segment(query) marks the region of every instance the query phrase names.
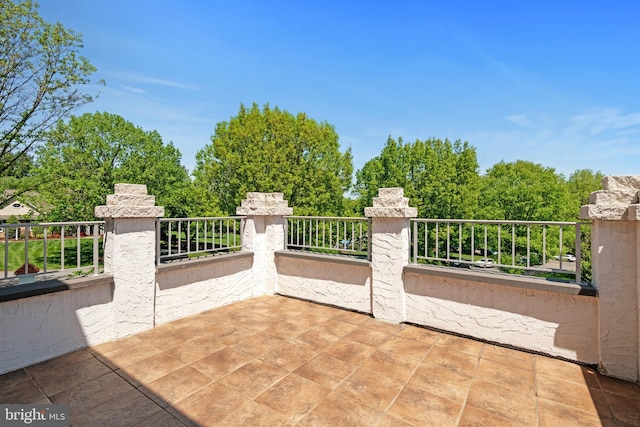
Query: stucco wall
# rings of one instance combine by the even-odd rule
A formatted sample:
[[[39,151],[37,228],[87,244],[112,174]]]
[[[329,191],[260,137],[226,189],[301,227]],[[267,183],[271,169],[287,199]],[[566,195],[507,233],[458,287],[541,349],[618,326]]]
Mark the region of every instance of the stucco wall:
[[[95,280],[101,281],[99,285],[88,285],[63,291],[8,301],[0,302],[0,374],[49,359],[90,345],[94,345],[114,339],[112,307],[113,282],[101,277]]]
[[[296,297],[367,313],[371,313],[371,267],[368,261],[336,256],[303,253],[287,252],[276,252],[276,262],[278,278],[277,289],[278,294]]]
[[[528,288],[525,283],[510,285],[492,283],[489,275],[478,276],[478,281],[468,277],[463,279],[413,271],[405,271],[406,321],[545,353],[587,363],[598,363],[597,302],[596,297],[573,294],[559,288],[557,292],[546,289],[535,289],[535,282]],[[544,284],[547,289],[554,285]]]
[[[156,274],[156,299],[155,308],[156,324],[161,324],[245,299],[264,294],[263,287],[257,285],[252,279],[253,252],[240,252],[238,253],[169,264],[158,267]]]

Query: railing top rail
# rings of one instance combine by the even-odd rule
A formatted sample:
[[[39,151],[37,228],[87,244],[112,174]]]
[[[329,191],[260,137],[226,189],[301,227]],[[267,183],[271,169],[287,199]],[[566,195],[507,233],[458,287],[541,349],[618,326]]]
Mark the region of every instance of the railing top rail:
[[[413,218],[409,221],[416,222],[428,222],[451,223],[459,224],[460,223],[489,224],[504,225],[504,224],[511,225],[567,225],[565,226],[589,224],[589,222],[577,222],[555,221],[533,221],[511,220],[485,220],[463,219],[435,219]]]
[[[0,228],[5,227],[9,228],[24,227],[41,227],[48,226],[46,227],[57,226],[66,226],[89,225],[97,225],[104,224],[104,221],[73,221],[69,222],[50,222],[28,223],[16,223],[10,224],[6,223],[0,224]]]
[[[244,219],[247,217],[245,216],[221,216],[219,217],[193,217],[171,218],[160,218],[157,220],[161,222],[178,221],[184,221],[191,220],[189,221],[200,220],[219,220]]]
[[[370,218],[366,217],[347,217],[325,216],[285,216],[285,218],[292,219],[315,219],[336,220],[367,220]]]

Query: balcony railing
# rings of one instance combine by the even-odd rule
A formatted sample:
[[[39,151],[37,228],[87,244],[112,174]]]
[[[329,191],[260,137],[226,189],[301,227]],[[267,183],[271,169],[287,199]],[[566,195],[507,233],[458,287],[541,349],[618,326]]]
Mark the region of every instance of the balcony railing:
[[[104,226],[104,221],[91,221],[87,222],[20,223],[16,224],[0,224],[4,257],[1,260],[3,272],[2,284],[6,286],[18,283],[25,283],[36,280],[36,276],[48,275],[52,277],[56,277],[72,274],[78,275],[99,274],[103,269],[102,257]]]
[[[582,230],[583,222],[560,222],[434,219],[411,219],[412,244],[411,255],[412,263],[434,264],[462,268],[481,268],[487,271],[499,271],[511,273],[541,275],[549,277],[569,277],[574,279],[577,284],[582,282],[582,254],[587,247],[583,247]]]
[[[156,223],[156,261],[158,265],[162,263],[225,252],[230,252],[240,250],[242,246],[242,230],[244,217],[200,217],[198,218],[166,218],[158,219]]]
[[[301,216],[287,216],[286,246],[288,250],[303,250],[323,253],[348,255],[371,258],[371,220],[366,218]]]

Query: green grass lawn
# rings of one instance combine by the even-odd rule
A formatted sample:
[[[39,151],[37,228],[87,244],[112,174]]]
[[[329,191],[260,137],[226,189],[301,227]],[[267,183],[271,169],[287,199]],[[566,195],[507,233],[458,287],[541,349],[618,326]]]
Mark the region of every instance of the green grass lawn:
[[[13,272],[23,265],[25,260],[25,244],[23,240],[18,241],[10,241],[8,244],[8,271]],[[46,258],[47,270],[57,270],[61,268],[62,261],[61,240],[50,238],[47,241],[47,251]],[[38,267],[42,271],[44,267],[44,239],[29,239],[29,263]],[[65,269],[77,268],[78,245],[77,238],[71,237],[64,240],[64,265]],[[93,266],[93,237],[80,238],[80,266]],[[4,271],[5,265],[5,242],[0,242],[0,269]],[[102,246],[102,239],[99,240],[99,256],[101,259],[103,255]]]

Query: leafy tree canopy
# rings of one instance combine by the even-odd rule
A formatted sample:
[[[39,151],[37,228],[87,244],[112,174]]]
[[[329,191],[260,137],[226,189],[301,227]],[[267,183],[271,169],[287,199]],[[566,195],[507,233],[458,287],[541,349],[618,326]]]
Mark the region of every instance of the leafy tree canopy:
[[[229,120],[218,123],[210,143],[197,153],[194,174],[199,191],[220,204],[221,209],[228,214],[234,214],[247,192],[281,192],[297,214],[314,215],[338,215],[344,212],[344,194],[350,186],[353,166],[351,150],[340,151],[338,136],[333,126],[325,122],[319,123],[301,112],[294,116],[288,112],[265,105],[261,110],[255,102],[249,109],[241,105],[238,114]]]
[[[556,173],[554,169],[527,161],[518,160],[510,163],[500,162],[488,170],[486,175],[482,177],[481,196],[479,204],[479,217],[486,219],[520,220],[527,221],[568,221],[575,218],[570,198],[563,176]]]
[[[429,218],[472,218],[477,205],[479,181],[478,168],[475,149],[466,142],[432,139],[405,144],[400,137],[397,141],[390,136],[380,155],[367,162],[356,174],[356,191],[360,197],[361,209],[370,206],[380,187],[403,187],[411,205],[418,208],[418,217]]]
[[[180,164],[181,154],[171,143],[165,145],[157,131],[147,132],[117,115],[106,113],[94,113],[70,118],[68,123],[60,122],[49,134],[45,144],[38,149],[37,172],[41,182],[40,193],[53,208],[48,214],[48,219],[53,221],[92,220],[95,206],[104,204],[107,195],[113,193],[115,183],[129,183],[146,184],[150,195],[156,196],[156,204],[165,207],[167,217],[188,216],[194,203],[188,171]]]
[[[571,174],[567,181],[567,187],[571,197],[572,203],[572,207],[575,212],[575,216],[578,218],[580,207],[589,203],[589,197],[592,192],[603,189],[602,184],[602,180],[605,176],[600,171],[594,172],[589,169],[579,169]]]
[[[0,176],[4,176],[16,167],[17,163],[42,140],[45,133],[61,119],[68,116],[73,110],[92,101],[92,97],[81,90],[82,86],[89,83],[89,77],[95,70],[88,60],[79,54],[82,44],[81,36],[65,28],[59,23],[52,24],[44,21],[38,13],[36,3],[28,0],[17,3],[7,0],[0,0],[0,88]]]

